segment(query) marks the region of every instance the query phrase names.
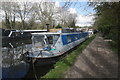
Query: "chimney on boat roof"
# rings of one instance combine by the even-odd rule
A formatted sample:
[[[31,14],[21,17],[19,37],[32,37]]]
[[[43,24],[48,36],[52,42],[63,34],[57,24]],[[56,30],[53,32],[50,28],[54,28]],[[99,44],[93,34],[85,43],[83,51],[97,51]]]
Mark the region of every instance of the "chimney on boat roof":
[[[46,24],[47,30],[48,33],[49,31],[49,24]]]

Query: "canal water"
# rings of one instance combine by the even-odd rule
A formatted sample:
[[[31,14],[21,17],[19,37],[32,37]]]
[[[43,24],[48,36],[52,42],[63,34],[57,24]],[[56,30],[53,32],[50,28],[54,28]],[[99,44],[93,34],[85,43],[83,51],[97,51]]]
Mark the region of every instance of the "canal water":
[[[2,78],[3,80],[7,78],[7,79],[14,78],[18,78],[22,80],[27,79],[25,78],[29,78],[36,79],[36,75],[39,78],[44,75],[51,69],[53,68],[53,64],[42,66],[34,66],[33,68],[33,65],[26,63],[21,55],[22,54],[26,52],[32,48],[32,44],[31,39],[27,39],[29,40],[21,40],[17,41],[19,40],[6,41],[2,41]]]

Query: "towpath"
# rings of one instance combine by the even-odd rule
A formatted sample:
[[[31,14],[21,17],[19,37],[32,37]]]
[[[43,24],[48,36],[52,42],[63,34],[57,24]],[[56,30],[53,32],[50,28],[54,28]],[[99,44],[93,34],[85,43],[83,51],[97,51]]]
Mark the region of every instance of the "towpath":
[[[98,34],[94,40],[88,45],[86,49],[84,49],[84,51],[77,57],[76,61],[72,67],[66,72],[64,77],[67,78],[117,78],[118,76],[117,77],[118,73],[118,58],[117,53],[112,52],[110,48],[108,43],[102,38],[100,34]]]

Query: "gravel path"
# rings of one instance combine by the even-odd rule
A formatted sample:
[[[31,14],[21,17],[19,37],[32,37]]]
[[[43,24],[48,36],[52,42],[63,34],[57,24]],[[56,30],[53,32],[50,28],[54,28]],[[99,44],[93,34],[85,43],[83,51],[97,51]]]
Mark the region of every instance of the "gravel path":
[[[112,52],[107,42],[98,34],[94,40],[88,45],[86,49],[84,49],[84,51],[77,57],[76,61],[72,67],[65,73],[65,78],[117,78],[118,76],[118,58],[117,54]]]

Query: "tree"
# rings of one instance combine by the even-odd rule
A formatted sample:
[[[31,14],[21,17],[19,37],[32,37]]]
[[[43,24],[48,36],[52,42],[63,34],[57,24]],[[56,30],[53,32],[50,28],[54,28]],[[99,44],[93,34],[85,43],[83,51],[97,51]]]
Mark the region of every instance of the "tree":
[[[43,25],[41,26],[45,26],[46,24],[50,24],[51,28],[53,24],[53,16],[55,13],[55,3],[53,2],[44,2],[42,1],[38,3],[35,3],[33,7],[35,12],[36,13],[38,18],[36,19],[39,20],[41,21],[39,22]],[[43,27],[43,28],[44,28],[45,27]]]
[[[77,14],[73,14],[68,11],[65,11],[61,13],[61,21],[62,23],[61,24],[67,27],[75,27],[76,20]]]
[[[32,5],[31,7],[31,3],[27,2],[22,2],[18,3],[16,11],[17,16],[21,19],[22,25],[22,29],[24,29],[25,25],[25,21],[28,17],[29,19],[29,15],[31,11]]]
[[[120,2],[103,2],[99,3],[93,3],[95,4],[91,3],[91,5],[95,7],[94,9],[96,10],[96,16],[94,26],[97,26],[98,28],[104,36],[111,39],[117,44],[119,44],[120,38],[119,39],[120,30],[119,25],[120,27]]]
[[[35,13],[31,14],[31,16],[29,20],[28,21],[30,30],[31,28],[32,30],[35,26],[34,27],[35,23],[35,14],[33,14]]]
[[[14,2],[8,2],[10,3],[6,2],[2,2],[2,5],[1,10],[4,11],[5,21],[5,25],[8,29],[12,29],[15,28],[15,23],[16,19],[15,21],[16,17],[16,12],[15,14],[16,8],[16,3]]]

